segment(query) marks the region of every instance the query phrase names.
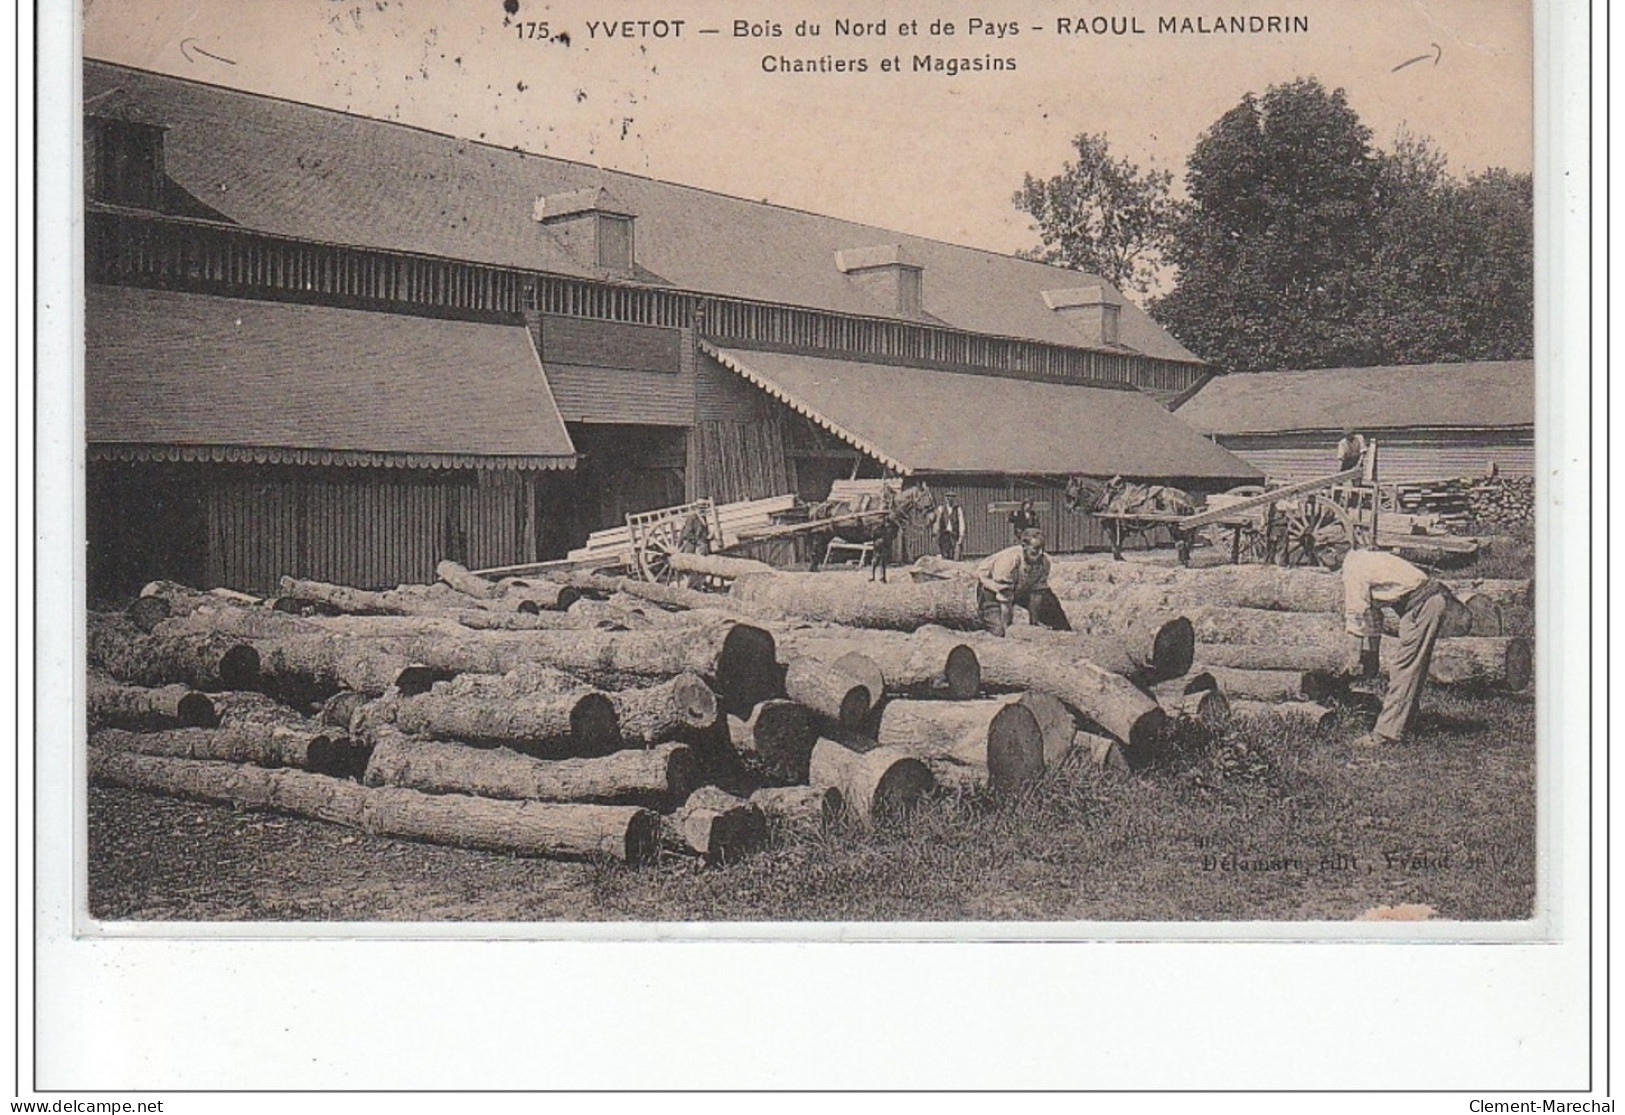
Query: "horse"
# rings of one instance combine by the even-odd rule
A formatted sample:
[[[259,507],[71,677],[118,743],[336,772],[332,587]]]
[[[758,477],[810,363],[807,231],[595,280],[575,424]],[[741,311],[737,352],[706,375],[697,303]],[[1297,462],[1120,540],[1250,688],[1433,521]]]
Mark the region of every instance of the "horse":
[[[853,500],[828,500],[808,506],[809,521],[841,519],[829,524],[826,530],[813,533],[815,557],[810,566],[811,571],[817,572],[826,561],[830,544],[838,539],[844,542],[873,544],[874,561],[871,565],[871,581],[887,582],[887,571],[893,556],[894,543],[903,526],[928,515],[935,506],[935,500],[928,486],[920,484],[898,492],[886,487],[882,496],[862,495]]]
[[[1068,482],[1064,499],[1067,508],[1080,513],[1157,514],[1193,515],[1196,510],[1195,502],[1187,493],[1179,489],[1162,485],[1144,485],[1129,482],[1119,475],[1103,481],[1088,477],[1074,476]]]

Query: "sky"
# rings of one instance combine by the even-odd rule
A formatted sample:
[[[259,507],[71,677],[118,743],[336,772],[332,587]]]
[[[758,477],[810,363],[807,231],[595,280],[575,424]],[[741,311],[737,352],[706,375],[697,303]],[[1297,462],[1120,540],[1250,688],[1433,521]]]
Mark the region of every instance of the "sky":
[[[1098,3],[848,0],[628,3],[522,0],[85,0],[81,43],[87,56],[305,102],[1004,252],[1033,247],[1037,237],[1010,201],[1025,174],[1058,174],[1079,132],[1105,133],[1115,154],[1179,177],[1198,135],[1245,94],[1306,75],[1343,90],[1382,147],[1402,128],[1435,141],[1458,176],[1497,166],[1527,172],[1532,163],[1532,20],[1529,0],[1286,0],[1282,3]],[[1217,15],[1305,17],[1310,30],[1296,33],[1158,32],[1159,19]],[[914,70],[915,56],[1013,61],[1016,68],[959,73]],[[1130,33],[1058,33],[1057,18],[1081,22],[1098,16]],[[865,72],[784,72],[799,61],[818,66],[820,58],[866,63]],[[838,18],[885,25],[862,35],[835,33]],[[780,26],[778,37],[734,34],[738,23]],[[802,21],[821,27],[817,37],[795,35]],[[637,21],[609,37],[604,23]],[[953,23],[954,35],[930,34],[937,23]],[[903,72],[881,69],[893,57]]]

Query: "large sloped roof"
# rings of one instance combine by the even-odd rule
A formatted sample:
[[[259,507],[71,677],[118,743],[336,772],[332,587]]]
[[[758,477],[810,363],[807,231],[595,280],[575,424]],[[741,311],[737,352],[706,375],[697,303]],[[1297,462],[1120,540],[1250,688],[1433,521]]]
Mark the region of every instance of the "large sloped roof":
[[[1533,425],[1535,414],[1535,372],[1532,360],[1285,371],[1215,376],[1174,412],[1197,431],[1214,435],[1302,431],[1336,431],[1346,427],[1364,431],[1407,428],[1498,428]]]
[[[128,287],[92,285],[87,289],[85,411],[87,441],[140,454],[144,447],[178,448],[215,459],[267,460],[423,466],[570,467],[576,456],[526,328],[365,312],[331,307],[228,298]]]
[[[1200,437],[1147,396],[1131,388],[1053,383],[706,345],[710,356],[846,441],[902,473],[1085,475],[1256,481],[1263,475],[1238,457]]]
[[[165,124],[165,170],[179,187],[229,221],[268,233],[587,277],[603,274],[573,254],[532,216],[536,198],[597,187],[604,191],[603,207],[636,216],[638,262],[648,278],[682,290],[874,317],[897,317],[835,266],[836,251],[898,244],[907,260],[922,266],[926,317],[952,328],[1070,346],[1101,348],[1043,302],[1042,291],[1097,285],[1102,280],[1083,273],[788,208],[470,141],[397,124],[88,60],[83,81],[87,102],[116,90],[126,110]],[[1134,304],[1121,309],[1119,348],[1162,359],[1198,360]]]

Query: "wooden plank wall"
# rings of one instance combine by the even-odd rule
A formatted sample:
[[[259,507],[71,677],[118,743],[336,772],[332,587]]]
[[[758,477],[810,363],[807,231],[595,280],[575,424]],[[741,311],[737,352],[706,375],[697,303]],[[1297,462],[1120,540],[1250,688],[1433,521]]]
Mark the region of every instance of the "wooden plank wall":
[[[283,574],[371,588],[433,581],[435,564],[448,558],[476,567],[535,560],[534,479],[527,474],[497,470],[489,472],[376,469],[334,470],[264,468],[212,478],[204,486],[207,556],[204,587],[222,586],[260,594],[271,593]]]
[[[1379,477],[1385,481],[1410,481],[1484,475],[1493,462],[1501,476],[1524,477],[1533,476],[1534,450],[1532,437],[1509,430],[1503,437],[1491,438],[1480,435],[1455,435],[1396,437],[1379,435]],[[1256,436],[1219,438],[1222,445],[1264,472],[1270,479],[1287,482],[1308,479],[1335,471],[1335,437],[1312,438],[1304,435]]]

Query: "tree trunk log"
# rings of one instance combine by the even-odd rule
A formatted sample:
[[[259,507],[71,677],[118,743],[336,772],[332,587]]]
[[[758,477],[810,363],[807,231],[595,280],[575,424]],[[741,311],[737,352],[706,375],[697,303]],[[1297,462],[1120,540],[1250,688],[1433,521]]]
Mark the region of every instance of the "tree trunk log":
[[[459,744],[410,738],[398,730],[381,724],[372,730],[373,751],[363,779],[368,786],[395,786],[430,793],[460,793],[502,799],[588,802],[670,808],[686,799],[697,784],[694,760],[685,744],[670,743],[651,750],[630,749],[595,758],[576,758],[548,761],[531,758],[505,748],[480,749]]]
[[[1525,609],[1533,607],[1533,582],[1529,579],[1465,579],[1445,581],[1447,585],[1458,598],[1465,600],[1468,595],[1484,596],[1504,610]]]
[[[1299,718],[1307,719],[1315,730],[1322,731],[1329,729],[1335,718],[1334,710],[1326,706],[1311,702],[1300,701],[1268,702],[1243,700],[1230,703],[1230,715],[1239,718],[1253,718],[1276,717],[1284,719]]]
[[[1073,657],[1081,657],[1103,668],[1133,679],[1147,681],[1179,676],[1188,671],[1194,659],[1195,647],[1194,629],[1185,617],[1173,617],[1141,624],[1140,629],[1126,636],[1096,635],[1059,631],[1028,625],[1013,625],[1005,631],[1008,638],[1058,649]]]
[[[374,722],[381,717],[408,734],[475,744],[506,746],[532,756],[552,758],[605,756],[621,748],[620,732],[613,703],[607,695],[585,688],[571,694],[507,699],[452,694],[440,685],[428,693],[402,698],[387,698],[376,703]]]
[[[1489,637],[1501,637],[1505,632],[1505,625],[1501,608],[1490,595],[1476,592],[1468,592],[1457,596],[1468,610],[1471,620],[1469,635]]]
[[[1027,709],[1036,719],[1043,741],[1043,760],[1046,769],[1058,765],[1073,747],[1076,730],[1076,721],[1070,709],[1057,697],[1041,691],[1029,691],[1018,695],[999,698],[1007,703],[1017,704]]]
[[[1040,777],[1044,769],[1045,735],[1033,711],[1018,701],[982,700],[958,702],[893,700],[884,705],[875,739],[881,747],[892,747],[930,762],[940,761],[987,770],[987,782],[996,791],[1014,790]]]
[[[260,676],[261,661],[254,647],[238,639],[219,634],[147,635],[119,615],[113,617],[92,615],[87,620],[87,660],[121,682],[152,687],[181,683],[205,691],[252,688]]]
[[[877,663],[866,655],[856,652],[848,652],[835,659],[832,664],[835,669],[852,677],[863,685],[867,691],[871,710],[884,698],[886,685],[884,675]]]
[[[796,658],[787,663],[784,687],[787,695],[793,700],[829,719],[846,731],[857,731],[863,727],[871,708],[871,696],[866,686],[849,673],[811,658]]]
[[[178,758],[254,764],[269,767],[292,767],[337,777],[358,777],[367,763],[367,748],[341,732],[312,723],[302,726],[264,722],[223,726],[215,729],[196,727],[150,732],[131,732],[109,727],[92,733],[89,742],[93,749]]]
[[[839,631],[827,629],[796,628],[775,633],[781,653],[787,658],[806,657],[832,662],[849,653],[861,654],[879,666],[887,692],[907,696],[938,695],[961,701],[976,696],[981,686],[981,668],[975,653],[961,637],[941,627],[929,627],[910,633],[884,631]]]
[[[836,820],[844,807],[840,793],[832,787],[820,789],[802,785],[759,789],[750,795],[748,802],[759,808],[768,819],[791,831],[802,832],[817,832]]]
[[[248,808],[273,809],[342,825],[377,836],[395,837],[530,856],[577,857],[608,856],[631,863],[649,862],[658,852],[658,814],[639,807],[499,801],[458,794],[432,795],[396,788],[371,788],[309,772],[90,750],[90,777],[100,782]]]
[[[291,703],[323,700],[337,691],[350,690],[377,697],[396,683],[413,662],[403,651],[412,639],[363,639],[322,632],[255,640],[253,644],[269,687]]]
[[[1196,637],[1190,619],[1167,611],[1143,611],[1131,606],[1099,605],[1092,601],[1068,601],[1063,603],[1063,609],[1078,638],[1104,643],[1117,653],[1126,656],[1133,669],[1121,672],[1163,678],[1184,673],[1190,665]]]
[[[1092,564],[1058,561],[1052,566],[1051,587],[1063,600],[1083,602],[1100,607],[1165,611],[1212,605],[1304,613],[1331,613],[1342,609],[1341,579],[1334,573],[1310,569],[1286,569],[1271,565],[1231,565],[1197,569],[1118,562],[1116,570]]]
[[[531,697],[562,697],[591,688],[586,682],[566,672],[536,663],[525,663],[504,674],[465,673],[456,675],[444,683],[446,693],[453,695],[469,695],[491,698],[513,699]]]
[[[778,573],[739,577],[734,583],[730,596],[755,611],[782,618],[798,618],[858,628],[912,631],[928,624],[969,631],[981,628],[974,584],[958,581],[916,583],[908,581],[875,582],[860,574],[825,573],[811,574]]]
[[[477,630],[565,630],[590,628],[593,624],[584,616],[556,611],[524,612],[520,611],[506,612],[482,610],[470,610],[455,613],[456,622],[464,627]]]
[[[910,808],[932,791],[936,783],[930,770],[919,758],[895,748],[881,747],[860,754],[828,739],[820,739],[814,747],[809,764],[809,784],[816,789],[836,789],[846,807],[857,819],[866,824],[889,813]]]
[[[1229,719],[1230,703],[1222,691],[1215,689],[1207,689],[1189,693],[1157,692],[1159,702],[1170,717],[1192,721],[1210,729],[1219,728]]]
[[[1428,679],[1435,684],[1489,686],[1517,692],[1525,689],[1533,679],[1532,645],[1526,638],[1513,636],[1499,638],[1485,637],[1441,638],[1435,643]],[[1398,639],[1384,638],[1382,654],[1386,664],[1397,650]]]
[[[92,674],[88,680],[86,696],[87,722],[93,727],[106,726],[141,730],[170,727],[215,727],[219,722],[219,716],[208,696],[185,685],[171,685],[154,688],[124,685],[104,676]]]
[[[708,728],[716,723],[718,715],[717,697],[701,678],[693,674],[682,674],[668,682],[653,687],[618,691],[609,695],[618,723],[622,740],[649,745],[680,737],[685,732]]]
[[[777,570],[769,564],[751,559],[716,555],[675,552],[667,555],[666,559],[670,568],[679,572],[731,579],[754,574],[777,574]]]
[[[1481,684],[1518,691],[1526,687],[1532,678],[1532,655],[1529,641],[1519,636],[1499,637],[1461,637],[1436,640],[1428,680],[1438,684]],[[1346,672],[1353,667],[1356,645],[1352,637],[1340,632],[1330,643],[1293,645],[1202,645],[1197,657],[1207,666],[1227,666],[1247,670]],[[1391,657],[1397,645],[1397,639],[1383,638],[1383,659]]]
[[[817,719],[811,711],[791,700],[772,699],[759,703],[745,719],[728,716],[729,737],[735,749],[768,781],[783,784],[803,784],[807,782],[811,752],[818,739]]]
[[[436,577],[454,590],[469,596],[489,600],[503,595],[503,591],[496,583],[473,573],[460,563],[448,560],[438,562],[435,571]]]
[[[1200,668],[1214,677],[1223,693],[1234,702],[1238,699],[1272,702],[1299,700],[1304,698],[1304,670],[1241,669],[1206,663]]]
[[[1091,766],[1105,773],[1116,776],[1125,776],[1133,772],[1133,768],[1119,743],[1111,738],[1081,730],[1074,736],[1074,748],[1083,752],[1088,756]]]
[[[746,854],[765,845],[767,837],[766,817],[759,807],[728,794],[713,786],[697,788],[671,816],[662,819],[662,831],[667,843],[700,854],[710,863],[736,862]]]
[[[1084,660],[1058,656],[1044,648],[986,636],[975,636],[968,640],[979,657],[984,685],[1012,690],[1038,690],[1052,694],[1136,752],[1150,746],[1163,729],[1166,718],[1158,704],[1127,679]]]
[[[448,586],[426,586],[415,592],[415,586],[379,592],[283,576],[280,581],[280,590],[283,595],[329,605],[347,613],[361,615],[443,615],[449,611],[478,609],[481,599],[454,591]]]

